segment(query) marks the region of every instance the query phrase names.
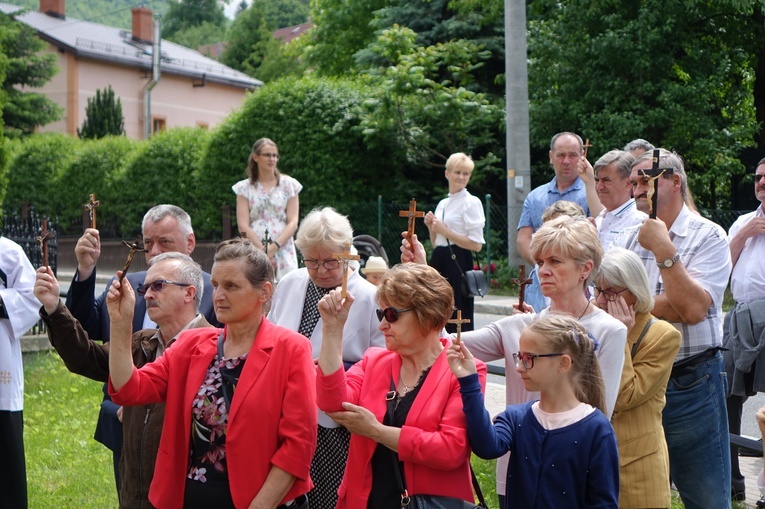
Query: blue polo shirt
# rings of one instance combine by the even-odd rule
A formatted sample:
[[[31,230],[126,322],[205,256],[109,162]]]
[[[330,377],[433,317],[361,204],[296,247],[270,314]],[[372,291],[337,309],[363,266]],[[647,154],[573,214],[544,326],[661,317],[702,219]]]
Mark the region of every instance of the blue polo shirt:
[[[578,177],[568,189],[561,193],[558,189],[557,184],[557,178],[555,177],[548,183],[540,186],[531,191],[524,201],[521,217],[517,229],[524,227],[532,227],[534,231],[538,230],[542,224],[542,215],[545,209],[554,203],[560,200],[565,200],[574,202],[580,205],[584,210],[587,215],[589,215],[585,186],[582,180]]]

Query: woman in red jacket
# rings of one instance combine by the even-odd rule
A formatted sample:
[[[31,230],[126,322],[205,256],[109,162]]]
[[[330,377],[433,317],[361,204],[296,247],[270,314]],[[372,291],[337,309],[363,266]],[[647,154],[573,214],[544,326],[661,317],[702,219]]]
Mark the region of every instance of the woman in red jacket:
[[[400,461],[408,493],[448,496],[473,501],[469,463],[470,453],[458,381],[451,373],[445,354],[449,341],[440,334],[452,313],[454,301],[451,286],[434,268],[422,265],[405,264],[396,266],[385,273],[378,286],[380,329],[385,337],[386,349],[370,347],[360,361],[345,372],[342,361],[342,332],[353,298],[349,293],[343,301],[340,291],[334,290],[320,301],[319,307],[323,321],[323,340],[320,354],[317,390],[319,407],[352,432],[347,468],[339,491],[338,509],[377,508],[401,508],[401,491],[398,487],[392,461]],[[391,385],[395,386],[393,415],[387,415],[387,396],[391,391]],[[485,384],[486,367],[481,363],[478,368],[481,385]]]
[[[273,269],[266,255],[248,240],[236,239],[221,244],[217,249],[212,270],[213,300],[218,319],[226,325],[224,329],[197,329],[184,332],[158,361],[137,369],[131,364],[130,339],[134,294],[127,280],[113,282],[107,298],[112,328],[110,362],[110,393],[117,404],[129,405],[166,402],[165,419],[149,500],[156,508],[300,508],[311,486],[309,470],[316,443],[315,367],[311,358],[311,345],[303,336],[270,323],[261,313],[272,292]],[[147,305],[151,305],[151,292],[179,291],[181,284],[163,279],[161,287],[151,286],[146,296]]]

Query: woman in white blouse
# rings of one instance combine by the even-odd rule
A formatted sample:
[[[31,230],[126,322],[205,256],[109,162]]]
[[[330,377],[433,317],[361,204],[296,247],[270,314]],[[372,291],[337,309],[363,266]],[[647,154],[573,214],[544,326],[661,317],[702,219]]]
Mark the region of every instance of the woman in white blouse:
[[[450,156],[446,163],[445,176],[449,184],[449,196],[440,201],[434,212],[428,212],[425,217],[425,223],[429,229],[431,243],[435,247],[429,264],[448,280],[454,291],[455,307],[462,311],[462,317],[472,321],[462,325],[462,330],[473,330],[474,298],[463,296],[462,289],[463,272],[473,269],[472,251],[480,251],[484,242],[483,231],[485,223],[485,217],[480,199],[471,195],[466,189],[474,167],[474,161],[464,153],[455,153]],[[456,332],[456,324],[447,324],[448,332]]]

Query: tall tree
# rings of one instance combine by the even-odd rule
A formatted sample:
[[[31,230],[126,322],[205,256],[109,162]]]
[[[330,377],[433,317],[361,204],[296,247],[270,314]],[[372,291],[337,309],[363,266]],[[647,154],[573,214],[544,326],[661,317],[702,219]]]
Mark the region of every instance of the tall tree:
[[[104,137],[108,135],[124,135],[124,121],[120,98],[115,98],[111,84],[102,93],[101,90],[96,89],[96,97],[87,99],[86,117],[83,123],[82,130],[78,129],[78,136],[83,139],[95,139]]]
[[[163,27],[162,29],[163,37],[173,41],[176,34],[190,28],[195,27],[207,22],[217,26],[225,26],[226,22],[223,6],[219,0],[178,0],[170,3],[170,6],[163,20]]]
[[[46,45],[37,35],[35,30],[24,24],[13,20],[4,14],[0,14],[0,46],[8,61],[6,78],[2,86],[6,101],[3,111],[4,130],[7,136],[16,137],[32,133],[37,126],[42,126],[61,118],[64,109],[40,93],[21,89],[21,87],[41,87],[51,79],[58,70],[55,64],[56,56],[52,53],[43,53]]]
[[[258,76],[258,70],[266,57],[278,53],[280,43],[272,36],[272,28],[266,19],[265,6],[262,2],[255,2],[235,19],[228,33],[228,44],[221,58],[222,63],[253,76]]]

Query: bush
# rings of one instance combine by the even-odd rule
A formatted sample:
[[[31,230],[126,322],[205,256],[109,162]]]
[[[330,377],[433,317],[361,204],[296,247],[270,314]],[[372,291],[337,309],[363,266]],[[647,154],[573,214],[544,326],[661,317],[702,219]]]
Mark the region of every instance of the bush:
[[[121,201],[121,236],[126,237],[140,233],[141,220],[148,209],[158,204],[169,203],[179,206],[191,214],[196,226],[196,213],[198,205],[193,197],[200,195],[192,190],[198,185],[192,176],[197,172],[201,156],[209,139],[209,131],[199,128],[176,128],[155,135],[147,142],[142,142],[143,148],[137,152],[127,165],[124,172],[116,179],[116,188],[119,192],[115,199]]]
[[[220,206],[228,204],[235,208],[235,198],[230,186],[245,177],[246,164],[253,142],[262,137],[272,138],[278,145],[281,157],[279,167],[281,171],[297,179],[304,186],[300,196],[302,217],[314,206],[329,205],[342,208],[343,203],[358,201],[360,197],[371,198],[379,194],[389,194],[396,181],[404,182],[402,171],[394,169],[394,160],[404,160],[389,149],[392,144],[379,143],[379,148],[371,150],[366,147],[359,130],[359,108],[368,92],[358,81],[321,79],[307,78],[285,78],[270,84],[249,96],[242,108],[222,123],[213,135],[199,172],[197,198],[202,218],[201,235],[219,235]]]

